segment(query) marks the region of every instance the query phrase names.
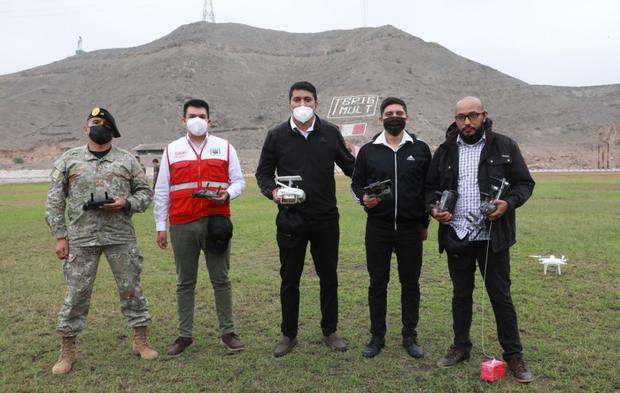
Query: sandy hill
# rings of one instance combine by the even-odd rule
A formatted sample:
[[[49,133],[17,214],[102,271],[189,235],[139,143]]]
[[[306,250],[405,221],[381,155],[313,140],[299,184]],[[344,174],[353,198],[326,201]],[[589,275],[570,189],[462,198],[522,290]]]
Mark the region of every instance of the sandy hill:
[[[139,47],[95,51],[17,73],[0,76],[0,150],[9,151],[36,149],[35,157],[43,157],[50,146],[62,148],[83,144],[82,126],[91,107],[98,105],[108,108],[115,116],[123,136],[117,143],[127,149],[145,143],[165,143],[183,134],[179,123],[183,101],[192,97],[206,98],[212,106],[213,132],[231,141],[240,151],[246,170],[251,170],[267,130],[287,117],[288,86],[297,80],[309,80],[319,88],[319,115],[328,113],[333,96],[357,95],[400,96],[409,103],[413,131],[433,146],[439,143],[453,116],[453,104],[464,95],[478,95],[484,100],[497,130],[516,138],[532,167],[595,167],[597,140],[610,140],[612,152],[620,146],[620,85],[589,87],[560,87],[531,85],[455,54],[437,44],[429,43],[390,26],[300,34],[260,29],[238,24],[211,24],[199,22],[182,26],[165,37]],[[360,145],[377,130],[376,118],[360,119],[333,119],[337,122],[365,121],[370,126],[365,136],[353,141]]]

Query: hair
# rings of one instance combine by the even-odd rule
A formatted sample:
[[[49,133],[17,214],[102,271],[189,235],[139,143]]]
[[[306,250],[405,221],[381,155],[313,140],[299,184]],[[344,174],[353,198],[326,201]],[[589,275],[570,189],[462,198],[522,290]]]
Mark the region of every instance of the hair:
[[[406,113],[407,113],[407,108],[406,104],[402,99],[394,97],[386,97],[382,102],[380,106],[380,113],[383,117],[383,113],[386,107],[394,104],[401,105]]]
[[[187,113],[187,108],[190,107],[205,108],[207,112],[207,118],[211,117],[210,116],[209,106],[207,102],[203,100],[199,99],[191,99],[186,102],[185,103],[183,107],[183,117],[185,117]]]
[[[290,87],[289,94],[289,101],[292,97],[293,91],[296,90],[304,90],[309,92],[313,95],[315,102],[317,99],[317,91],[314,85],[313,86],[310,82],[304,81],[300,81],[295,83]]]
[[[159,160],[156,158],[155,158],[151,161],[154,163],[159,163]]]

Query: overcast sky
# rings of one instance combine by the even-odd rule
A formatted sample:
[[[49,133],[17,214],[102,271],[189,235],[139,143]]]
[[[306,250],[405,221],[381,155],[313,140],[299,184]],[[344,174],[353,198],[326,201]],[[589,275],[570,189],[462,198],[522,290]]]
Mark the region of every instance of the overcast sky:
[[[280,0],[213,0],[216,23],[235,22],[263,28],[293,32],[313,32],[390,24],[426,41],[435,42],[456,53],[532,84],[578,86],[620,83],[620,0],[424,0],[322,0],[302,1]],[[138,46],[147,43],[167,34],[181,25],[201,20],[204,0],[0,0],[0,74],[11,73],[62,59],[75,52],[78,36],[82,35],[84,50]]]

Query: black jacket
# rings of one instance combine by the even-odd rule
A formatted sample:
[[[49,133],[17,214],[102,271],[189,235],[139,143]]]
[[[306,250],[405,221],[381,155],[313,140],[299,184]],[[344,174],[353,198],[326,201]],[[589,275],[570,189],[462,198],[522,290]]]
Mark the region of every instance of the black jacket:
[[[313,131],[309,134],[307,139],[302,135],[291,128],[289,120],[277,126],[269,131],[263,146],[255,176],[262,194],[271,199],[273,191],[277,186],[274,180],[276,169],[279,176],[287,176],[298,175],[302,176],[302,181],[295,184],[305,191],[306,201],[290,208],[299,211],[306,222],[316,222],[338,218],[338,212],[336,202],[334,171],[334,163],[338,165],[346,175],[350,177],[353,171],[355,159],[347,149],[343,137],[336,126],[326,121],[322,120],[317,116],[315,122]]]
[[[483,128],[486,135],[486,141],[481,153],[478,171],[479,188],[481,192],[489,193],[491,185],[490,177],[505,178],[511,184],[501,199],[508,203],[508,210],[503,216],[494,221],[491,236],[491,247],[495,253],[507,249],[516,242],[515,209],[524,204],[531,195],[535,184],[516,142],[510,138],[492,131],[492,120],[487,118]],[[426,202],[429,212],[436,199],[435,192],[449,189],[458,190],[458,184],[459,162],[457,141],[458,131],[454,122],[448,129],[445,140],[435,151],[428,173],[426,181]],[[440,245],[445,234],[440,225],[439,238]],[[440,246],[440,253],[444,249]]]
[[[417,139],[414,135],[409,134],[414,142],[407,142],[395,152],[387,145],[372,143],[382,134],[378,134],[373,137],[372,141],[363,146],[359,151],[356,159],[351,188],[361,204],[365,187],[374,182],[390,179],[391,183],[392,198],[384,200],[371,209],[364,208],[368,215],[369,220],[380,220],[394,223],[396,230],[400,224],[420,223],[424,228],[428,228],[429,218],[425,208],[424,182],[431,160],[431,154],[430,149],[426,143]]]

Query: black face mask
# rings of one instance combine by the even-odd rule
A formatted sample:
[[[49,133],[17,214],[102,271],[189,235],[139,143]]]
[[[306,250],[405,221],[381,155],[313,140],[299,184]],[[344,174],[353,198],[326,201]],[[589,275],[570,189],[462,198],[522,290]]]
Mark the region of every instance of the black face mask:
[[[389,133],[394,136],[398,135],[400,132],[404,130],[406,123],[406,119],[401,117],[390,117],[383,120],[383,125],[385,130]]]
[[[112,130],[104,125],[99,125],[91,127],[88,135],[91,140],[95,143],[99,145],[104,145],[112,140]]]

